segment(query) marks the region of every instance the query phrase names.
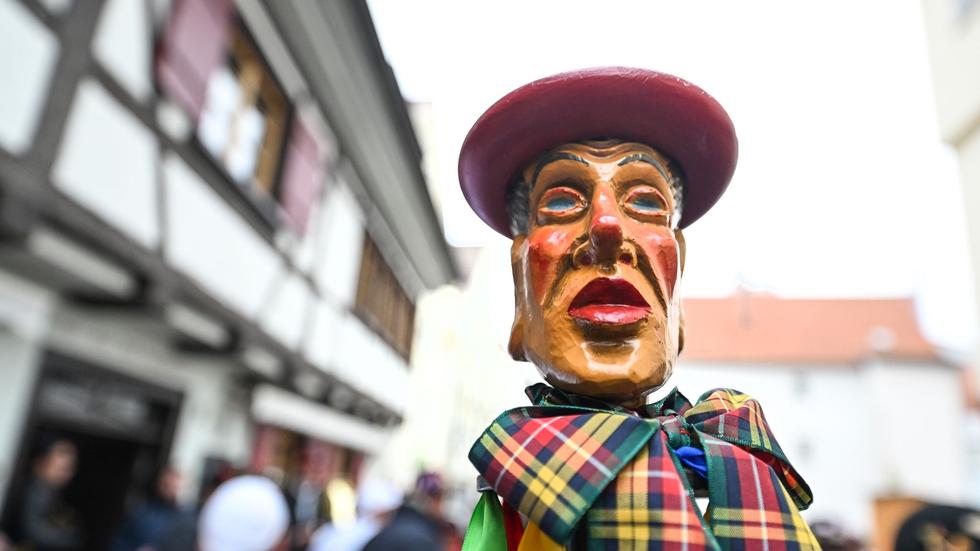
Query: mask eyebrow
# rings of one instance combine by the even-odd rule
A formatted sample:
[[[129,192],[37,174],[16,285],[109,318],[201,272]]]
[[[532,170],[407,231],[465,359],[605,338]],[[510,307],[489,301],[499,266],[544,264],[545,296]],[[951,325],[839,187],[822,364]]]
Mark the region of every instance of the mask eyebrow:
[[[579,156],[571,153],[558,151],[549,153],[542,157],[538,162],[535,168],[531,181],[532,185],[536,182],[538,176],[541,171],[547,164],[560,160],[569,160],[581,163],[586,166],[590,166],[586,160]]]
[[[616,165],[620,167],[633,162],[643,162],[654,166],[667,182],[671,182],[671,178],[668,175],[666,170],[661,163],[654,158],[644,153],[638,153],[627,156]]]

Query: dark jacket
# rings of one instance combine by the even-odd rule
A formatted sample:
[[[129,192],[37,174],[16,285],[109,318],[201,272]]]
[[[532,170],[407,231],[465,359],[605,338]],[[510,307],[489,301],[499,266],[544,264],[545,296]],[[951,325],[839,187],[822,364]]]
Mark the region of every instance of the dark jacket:
[[[158,500],[152,500],[139,507],[128,517],[113,544],[112,551],[133,551],[147,545],[156,547],[164,535],[181,513],[180,509],[174,504]]]
[[[20,526],[21,544],[29,545],[31,549],[38,551],[69,551],[79,549],[82,544],[82,537],[77,513],[64,503],[58,490],[42,480],[35,478],[29,483],[20,515]]]
[[[404,505],[399,508],[394,517],[365,547],[363,551],[437,551],[443,548],[441,525],[439,521],[408,505]]]

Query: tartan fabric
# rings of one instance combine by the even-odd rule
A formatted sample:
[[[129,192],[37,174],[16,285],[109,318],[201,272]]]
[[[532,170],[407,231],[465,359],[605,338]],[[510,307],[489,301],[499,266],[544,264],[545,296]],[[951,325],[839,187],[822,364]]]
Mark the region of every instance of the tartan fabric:
[[[722,549],[764,549],[770,551],[820,550],[819,545],[775,471],[751,453],[729,442],[704,435],[702,439],[709,465],[709,504],[707,513],[712,531]],[[723,472],[724,476],[710,476],[715,472]]]
[[[499,416],[475,443],[470,453],[471,462],[505,502],[519,511],[555,541],[566,545],[580,522],[584,522],[589,550],[663,549],[803,550],[820,548],[799,513],[813,501],[809,489],[789,463],[769,429],[758,402],[735,390],[717,389],[704,394],[693,407],[676,389],[663,399],[635,412],[585,397],[571,395],[540,384],[529,387],[528,394],[537,406],[513,409]],[[705,521],[693,498],[693,491],[673,450],[690,444],[699,447],[707,454],[709,505]]]
[[[536,417],[540,413],[550,413],[542,408],[519,408],[504,413],[486,430],[471,450],[469,457],[484,478],[505,501],[538,525],[549,536],[559,542],[567,541],[580,520],[605,487],[648,441],[655,428],[640,418],[605,412]]]
[[[644,447],[603,492],[587,514],[588,548],[592,550],[681,549],[696,551],[715,547],[709,531],[705,530],[703,518],[689,495],[689,489],[671,455],[663,431],[659,431],[651,439],[648,446]]]
[[[768,426],[760,404],[749,396],[731,389],[715,389],[703,394],[699,399],[697,405],[685,411],[684,418],[700,432],[743,447],[748,450],[774,468],[799,509],[806,509],[812,501],[812,494],[808,486],[791,465]],[[671,393],[681,396],[675,389]]]

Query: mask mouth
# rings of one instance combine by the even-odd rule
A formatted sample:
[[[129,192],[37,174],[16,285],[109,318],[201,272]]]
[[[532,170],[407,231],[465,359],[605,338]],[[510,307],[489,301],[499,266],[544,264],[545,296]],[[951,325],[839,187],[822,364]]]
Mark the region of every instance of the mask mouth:
[[[650,312],[650,306],[633,284],[624,279],[603,277],[594,279],[581,289],[573,299],[567,313],[573,318],[591,324],[622,326],[636,323],[646,318]]]

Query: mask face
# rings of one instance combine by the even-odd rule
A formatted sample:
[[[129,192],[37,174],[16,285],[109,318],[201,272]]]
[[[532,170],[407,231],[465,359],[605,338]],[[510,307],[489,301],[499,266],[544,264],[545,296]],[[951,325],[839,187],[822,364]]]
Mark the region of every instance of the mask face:
[[[550,384],[568,391],[628,404],[642,401],[644,396],[662,385],[669,376],[682,343],[682,323],[678,288],[683,267],[684,240],[677,223],[669,162],[663,155],[646,145],[628,142],[606,141],[565,144],[547,152],[524,169],[523,178],[530,186],[528,234],[516,236],[511,250],[516,293],[516,312],[509,350],[515,358],[531,360]]]

